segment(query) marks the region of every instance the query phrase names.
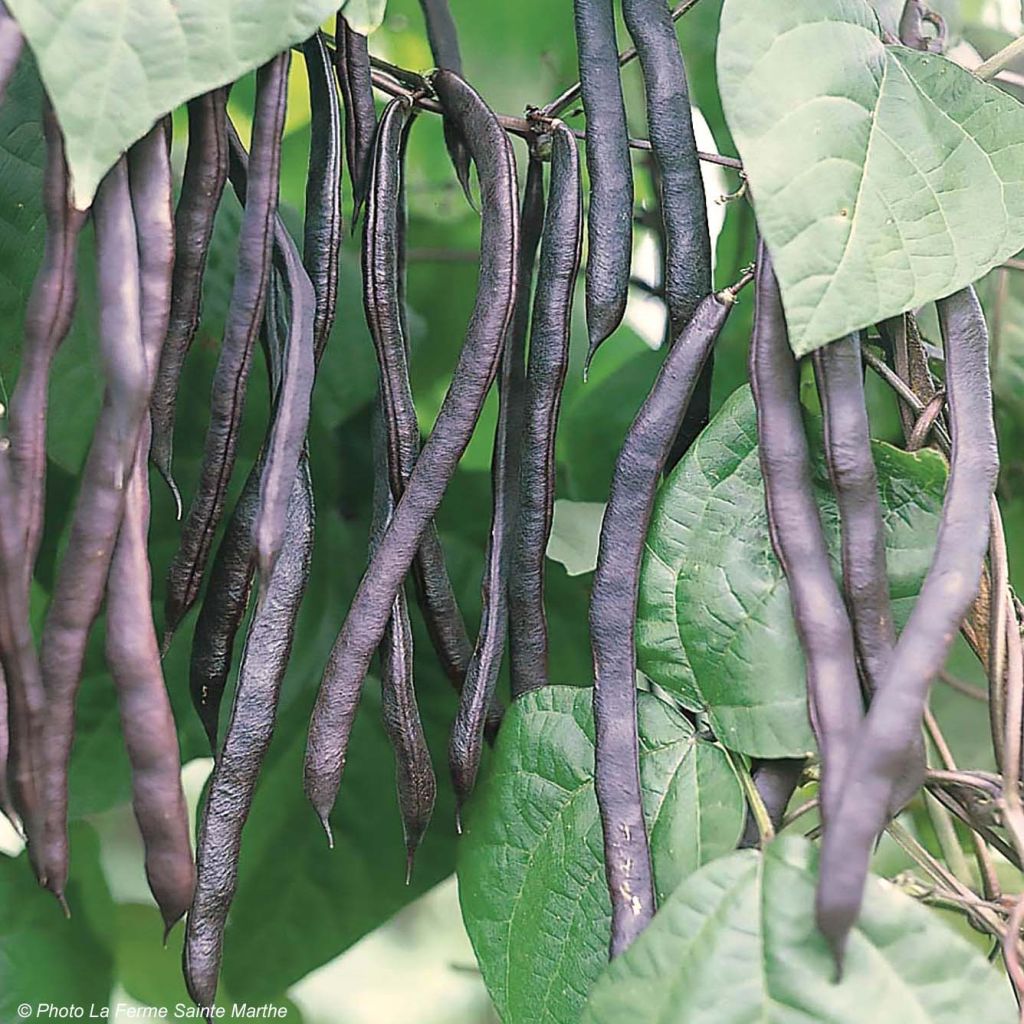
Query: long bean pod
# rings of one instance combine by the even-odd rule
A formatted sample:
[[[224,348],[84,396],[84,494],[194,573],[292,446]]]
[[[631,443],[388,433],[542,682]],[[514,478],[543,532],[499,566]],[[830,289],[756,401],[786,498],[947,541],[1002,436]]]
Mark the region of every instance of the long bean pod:
[[[391,613],[392,605],[469,440],[500,361],[503,343],[513,313],[518,280],[517,257],[519,238],[518,193],[514,160],[504,132],[493,113],[471,87],[451,72],[441,71],[434,76],[434,87],[446,112],[462,131],[480,175],[482,198],[481,262],[476,303],[451,385],[390,524],[359,587],[331,652],[310,724],[305,763],[305,790],[322,821],[326,824],[343,774],[347,744],[365,673]]]
[[[253,525],[253,538],[262,588],[268,584],[284,541],[288,507],[308,426],[315,369],[315,341],[316,295],[291,236],[275,215],[273,241],[275,262],[279,264],[290,303],[289,327],[282,352],[279,379],[274,388],[274,407],[270,431],[264,448],[257,509]],[[229,125],[229,140],[231,175],[233,182],[242,180],[244,167],[247,183],[243,200],[247,210],[254,197],[250,164],[237,133]]]
[[[134,469],[126,491],[124,513],[107,580],[106,656],[117,691],[123,733],[131,768],[134,812],[144,842],[146,875],[168,931],[183,916],[191,901],[195,877],[189,833],[189,818],[180,775],[181,761],[174,718],[165,684],[151,602],[151,571],[147,548],[150,508],[147,468],[151,426],[144,420],[136,449]],[[156,375],[170,315],[174,253],[171,173],[167,133],[161,123],[128,153],[129,176],[139,247],[142,340],[150,388]]]
[[[510,423],[521,410],[513,384],[515,359],[521,355],[516,340],[506,336],[499,381],[499,409],[492,454],[492,514],[482,584],[482,614],[480,627],[449,741],[449,766],[456,799],[456,824],[461,832],[461,810],[472,791],[478,771],[487,712],[493,700],[505,649],[508,620],[508,602],[507,583],[511,529],[514,521],[518,478],[518,448],[522,438],[510,432]],[[528,302],[529,278],[525,284],[520,276],[519,291],[527,293],[524,300]],[[521,276],[531,260],[521,256],[518,263]]]
[[[335,66],[345,112],[345,137],[346,155],[353,196],[353,228],[356,223],[366,195],[366,185],[377,122],[373,93],[370,62],[366,37],[352,30],[340,12],[336,20],[335,51]]]
[[[811,485],[809,453],[798,396],[798,368],[790,347],[779,291],[767,250],[762,242],[758,249],[755,319],[750,356],[750,377],[757,413],[759,450],[770,536],[773,548],[787,580],[796,628],[805,657],[809,711],[822,759],[822,811],[826,824],[834,816],[863,713],[852,627],[842,597],[833,577],[826,543]]]
[[[9,707],[6,678],[3,673],[2,660],[0,656],[0,812],[14,828],[20,827],[20,819],[15,809],[8,778],[8,757],[10,749],[10,730]]]
[[[54,356],[68,333],[73,316],[77,287],[76,260],[78,239],[87,214],[72,208],[62,134],[51,105],[44,101],[43,126],[47,152],[42,195],[46,227],[43,258],[27,304],[20,370],[9,404],[11,453],[19,489],[18,505],[24,528],[24,560],[26,586],[31,578],[42,532],[46,471],[46,429],[50,375]]]
[[[886,675],[871,704],[850,767],[838,814],[825,825],[816,909],[819,928],[830,943],[840,968],[847,937],[859,913],[872,848],[887,819],[909,752],[919,735],[930,684],[941,670],[960,625],[978,591],[989,537],[989,507],[999,471],[989,371],[989,341],[981,306],[970,287],[937,302],[945,355],[945,378],[952,440],[949,477],[933,559],[910,617],[899,638]]]
[[[28,595],[23,572],[24,547],[18,503],[19,493],[6,438],[0,438],[0,660],[6,685],[8,729],[7,780],[15,814],[29,836],[29,855],[38,878],[45,883],[45,863],[42,856],[37,770],[40,754],[39,740],[45,702],[40,666],[29,618]]]
[[[7,86],[16,69],[24,44],[24,39],[16,22],[9,12],[6,5],[0,1],[0,103],[5,95]]]
[[[333,327],[337,304],[340,248],[342,241],[341,185],[343,152],[341,108],[333,76],[332,58],[322,34],[318,33],[303,45],[309,80],[311,115],[311,136],[305,199],[303,262],[315,292],[314,347],[316,360],[321,358]]]
[[[404,491],[420,451],[419,426],[410,383],[403,295],[404,213],[403,154],[412,114],[410,104],[402,98],[392,101],[382,115],[371,164],[364,234],[363,282],[364,310],[380,367],[388,459],[392,491],[399,498]],[[449,577],[444,550],[435,525],[431,522],[424,534],[412,569],[418,601],[434,649],[443,668],[458,690],[462,688],[473,650]]]
[[[669,351],[648,396],[630,427],[616,463],[602,528],[590,607],[590,625],[594,663],[595,783],[604,839],[605,871],[612,907],[611,956],[623,953],[654,915],[655,903],[650,853],[642,806],[639,771],[636,681],[635,623],[641,559],[657,485],[700,372],[735,300],[731,292],[707,296]]]
[[[188,992],[199,1006],[212,1006],[216,993],[226,920],[237,886],[239,849],[255,789],[273,733],[280,689],[291,652],[297,613],[309,577],[315,520],[307,459],[304,453],[288,512],[288,545],[284,548],[263,599],[255,612],[246,637],[231,714],[222,748],[214,767],[197,839],[197,879],[194,899],[187,918],[183,964]]]
[[[413,637],[404,588],[400,588],[395,597],[391,614],[379,648],[381,683],[381,710],[383,725],[395,755],[397,792],[406,851],[406,880],[410,880],[416,851],[429,825],[436,797],[436,781],[418,707],[414,681]],[[378,401],[373,427],[374,481],[371,557],[390,519],[394,508],[383,398],[382,394]]]
[[[884,530],[875,464],[872,457],[859,335],[851,335],[815,351],[812,358],[823,412],[825,453],[828,470],[841,517],[843,592],[852,624],[856,649],[869,694],[884,683],[897,638],[888,584]],[[918,736],[890,811],[894,814],[914,795],[923,780],[925,761],[923,738]]]
[[[586,283],[586,312],[589,337],[588,364],[604,340],[617,328],[625,312],[632,254],[633,186],[626,118],[619,69],[612,0],[574,0],[575,22],[582,99],[586,118],[586,158],[590,181]]]
[[[213,380],[211,418],[207,433],[199,484],[183,529],[180,545],[169,569],[165,607],[165,648],[182,619],[197,598],[217,527],[223,514],[225,498],[235,462],[238,434],[254,344],[262,318],[269,278],[280,172],[280,150],[286,101],[290,54],[286,52],[262,66],[257,74],[257,89],[250,162],[250,185],[239,237],[238,260],[221,353]]]
[[[686,72],[672,16],[663,0],[622,0],[623,17],[637,50],[645,86],[648,126],[653,155],[657,164],[661,214],[665,229],[665,294],[672,338],[676,336],[711,289],[711,247],[704,189],[693,126]]]
[[[559,121],[552,128],[550,192],[544,227],[530,336],[524,418],[521,434],[516,524],[509,573],[509,639],[513,696],[548,684],[548,631],[544,603],[545,561],[552,520],[555,489],[555,442],[562,392],[567,371],[573,294],[581,258],[583,209],[579,160],[574,134]]]
[[[149,399],[149,379],[141,331],[139,259],[126,162],[123,158],[107,175],[98,192],[94,208],[100,311],[100,346],[105,382],[104,402],[94,432],[73,515],[70,537],[57,577],[43,629],[40,659],[46,698],[46,717],[41,730],[39,788],[44,817],[39,842],[48,887],[62,900],[68,867],[67,815],[68,767],[74,731],[75,705],[89,631],[99,611],[125,503],[125,489],[133,469],[139,434]]]
[[[420,0],[428,37],[428,41],[435,64],[439,68],[449,70],[462,77],[463,68],[457,30],[448,0]],[[471,160],[469,148],[458,126],[446,117],[443,123],[443,133],[446,146],[460,185],[467,199],[472,203],[470,179]]]
[[[173,476],[173,441],[178,387],[183,365],[199,325],[203,278],[218,209],[227,176],[227,88],[220,88],[195,98],[188,103],[188,146],[179,201],[175,214],[175,257],[170,321],[151,402],[151,414],[153,433],[150,458],[171,490],[180,519],[181,497]]]

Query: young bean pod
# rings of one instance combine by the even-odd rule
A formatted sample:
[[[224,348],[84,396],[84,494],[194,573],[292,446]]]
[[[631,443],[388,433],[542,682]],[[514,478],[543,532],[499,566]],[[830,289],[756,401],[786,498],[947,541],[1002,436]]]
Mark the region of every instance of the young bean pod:
[[[586,281],[586,311],[589,339],[587,366],[604,340],[617,328],[625,312],[632,255],[633,185],[625,110],[620,78],[612,0],[574,0],[575,22],[582,99],[586,118],[586,158],[590,179]]]
[[[0,102],[3,101],[7,86],[17,67],[24,44],[24,40],[17,23],[8,11],[6,4],[0,2]]]
[[[876,470],[872,456],[859,335],[851,335],[815,351],[812,357],[824,419],[824,448],[828,470],[840,513],[842,544],[843,593],[852,624],[856,649],[869,695],[884,683],[897,638],[889,592],[884,531]],[[890,812],[895,815],[917,790],[923,778],[925,759],[923,740],[919,734]]]
[[[104,404],[97,421],[73,515],[69,541],[60,567],[43,628],[40,659],[46,698],[46,716],[41,728],[39,785],[43,819],[38,844],[48,887],[62,900],[68,869],[67,811],[69,761],[73,739],[76,699],[90,627],[99,613],[113,551],[123,515],[126,485],[132,474],[140,430],[148,407],[150,382],[142,338],[138,246],[125,159],[120,160],[108,174],[98,190],[94,210],[100,314],[100,346],[105,382]]]
[[[798,393],[798,368],[790,347],[778,286],[766,248],[762,242],[758,251],[756,306],[750,356],[750,379],[757,411],[759,454],[772,547],[787,579],[796,628],[805,657],[809,711],[822,758],[822,814],[827,824],[834,817],[863,714],[852,627],[839,590],[834,579],[818,510],[811,487],[810,460]]]
[[[172,462],[177,393],[183,365],[199,325],[203,278],[218,209],[227,176],[227,88],[220,88],[195,98],[188,103],[189,140],[179,201],[175,215],[175,257],[170,321],[151,402],[152,438],[150,458],[172,491],[179,519],[182,511],[180,494],[173,476]]]
[[[197,839],[197,873],[195,895],[187,918],[183,962],[187,990],[198,1005],[209,1006],[214,1003],[221,960],[225,923],[237,887],[238,863],[242,834],[275,724],[280,689],[291,652],[297,614],[308,579],[312,553],[315,516],[306,454],[295,479],[288,515],[288,540],[263,598],[255,612],[246,637],[231,715],[222,749],[214,767]]]
[[[345,112],[345,135],[346,155],[353,196],[353,229],[358,219],[365,197],[370,158],[373,146],[377,123],[371,75],[371,70],[366,37],[352,30],[340,12],[336,20],[335,51],[335,66]]]
[[[519,465],[516,520],[509,573],[509,640],[513,697],[548,684],[548,632],[544,601],[546,551],[551,529],[555,491],[555,442],[562,392],[568,365],[572,303],[581,257],[583,212],[580,168],[575,136],[559,121],[552,128],[550,193],[540,252],[540,262],[530,335],[524,418],[521,432],[512,430],[521,453]],[[527,219],[524,205],[524,236]]]
[[[234,467],[239,429],[254,344],[262,318],[269,278],[280,172],[280,150],[286,102],[290,54],[286,52],[264,65],[257,74],[256,110],[254,115],[249,193],[239,235],[238,260],[221,353],[213,381],[211,419],[207,433],[199,485],[183,529],[180,545],[169,569],[165,607],[165,649],[176,629],[197,598],[216,530],[222,517],[227,490]]]
[[[467,445],[496,372],[513,312],[518,283],[519,223],[515,164],[504,132],[493,113],[471,87],[451,72],[441,71],[434,76],[434,87],[446,113],[463,132],[480,176],[483,201],[482,254],[476,303],[452,382],[435,423],[377,551],[357,591],[331,653],[310,724],[305,765],[305,791],[325,826],[341,780],[349,734],[367,668],[390,616],[394,600]]]
[[[150,425],[144,420],[136,451],[134,470],[127,487],[124,513],[107,580],[106,656],[117,691],[123,732],[132,774],[133,806],[144,844],[146,875],[168,932],[187,910],[192,898],[195,876],[189,833],[189,817],[180,777],[181,761],[174,718],[165,685],[151,603],[151,571],[147,548],[150,508],[147,467],[150,448]],[[160,123],[128,155],[130,185],[139,245],[142,339],[150,388],[155,378],[169,322],[175,249],[168,134]]]
[[[623,953],[655,914],[655,902],[650,853],[641,799],[637,715],[635,627],[639,578],[644,543],[659,479],[703,365],[720,332],[736,298],[728,291],[707,296],[667,355],[648,396],[631,425],[616,463],[609,499],[602,526],[590,607],[590,625],[594,664],[595,784],[604,837],[605,871],[612,906],[611,957]]]
[[[395,755],[397,791],[407,858],[406,881],[410,881],[416,851],[429,825],[436,797],[436,780],[420,716],[414,684],[413,636],[404,589],[400,588],[395,598],[391,615],[379,648],[381,683],[381,710],[383,724]],[[371,556],[388,524],[394,508],[382,395],[374,415],[373,434],[374,466],[374,509],[371,543]]]
[[[46,471],[46,430],[50,376],[53,360],[70,327],[75,306],[77,286],[76,260],[78,239],[87,214],[74,209],[70,199],[68,174],[62,134],[51,105],[44,101],[43,126],[46,149],[43,196],[46,230],[43,258],[26,307],[21,363],[9,410],[11,454],[20,491],[18,504],[24,527],[24,567],[26,588],[31,579],[42,533]]]
[[[989,508],[999,471],[989,368],[989,341],[984,316],[973,289],[968,288],[937,302],[945,355],[946,385],[952,441],[949,478],[932,563],[909,619],[898,640],[883,684],[879,687],[858,736],[838,814],[825,823],[816,910],[819,928],[831,945],[840,970],[847,937],[859,913],[871,852],[877,837],[885,825],[911,749],[919,736],[930,685],[942,668],[959,627],[977,593],[989,537]]]
[[[311,115],[311,136],[305,202],[303,262],[316,294],[316,309],[314,321],[314,349],[317,361],[322,355],[333,327],[337,306],[340,246],[342,242],[341,184],[343,151],[341,110],[333,76],[332,59],[321,32],[302,45],[309,79]]]
[[[449,70],[462,77],[463,69],[457,31],[448,0],[420,0],[431,51],[436,67]],[[443,124],[444,140],[462,190],[469,202],[473,204],[470,180],[471,160],[469,148],[459,128],[450,119],[445,118]]]

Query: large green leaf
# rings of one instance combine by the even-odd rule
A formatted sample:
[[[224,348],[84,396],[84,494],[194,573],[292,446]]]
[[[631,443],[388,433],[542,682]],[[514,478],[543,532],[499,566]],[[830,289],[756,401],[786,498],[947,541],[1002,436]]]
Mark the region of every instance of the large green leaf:
[[[100,868],[96,838],[89,828],[75,828],[73,838],[73,868],[67,897],[74,913],[68,921],[51,895],[36,884],[25,854],[15,859],[0,854],[0,1020],[14,1022],[20,1018],[15,1008],[24,1003],[34,1007],[43,1002],[60,1007],[106,1007],[113,983],[111,951],[107,948],[105,926],[112,908]]]
[[[842,982],[836,985],[831,953],[815,929],[813,912],[817,851],[802,838],[782,837],[763,852],[743,851],[717,861],[687,879],[628,951],[609,966],[593,990],[580,1024],[747,1024],[755,1020],[764,1024],[960,1024],[967,1019],[1002,1024],[1018,1020],[1005,978],[936,915],[879,878],[870,880],[861,918],[850,939]]]
[[[606,963],[610,913],[604,875],[601,831],[593,781],[594,744],[590,689],[549,687],[521,697],[509,711],[498,738],[494,760],[467,814],[467,831],[459,850],[459,882],[463,916],[489,991],[503,1020],[518,1024],[574,1022],[590,985]],[[743,822],[744,808],[741,788],[723,749],[696,736],[688,721],[656,697],[640,693],[641,772],[660,900],[692,870],[735,847]]]
[[[729,124],[744,162],[761,229],[774,258],[795,351],[800,355],[847,333],[959,289],[1024,247],[1024,109],[1017,101],[942,57],[881,43],[876,15],[866,0],[727,0],[723,13],[718,62],[720,84]]]
[[[660,490],[654,511],[641,576],[637,637],[639,667],[647,676],[679,697],[690,709],[707,711],[714,732],[727,747],[760,757],[796,757],[814,748],[807,716],[803,658],[793,623],[787,584],[770,545],[757,449],[756,416],[749,388],[743,387],[730,398]],[[910,454],[880,443],[873,444],[885,523],[889,578],[897,619],[904,618],[929,566],[946,475],[945,461],[931,450]],[[815,463],[814,486],[838,579],[840,573],[838,512],[821,459]]]
[[[76,204],[82,209],[90,205],[101,178],[126,148],[147,132],[157,119],[189,98],[236,79],[311,34],[338,7],[337,0],[248,0],[243,6],[203,0],[177,0],[173,3],[131,0],[11,0],[8,5],[37,57],[42,77],[64,130]]]
[[[384,18],[387,0],[342,0],[340,7],[349,23],[354,30],[363,34],[367,34],[378,28]]]

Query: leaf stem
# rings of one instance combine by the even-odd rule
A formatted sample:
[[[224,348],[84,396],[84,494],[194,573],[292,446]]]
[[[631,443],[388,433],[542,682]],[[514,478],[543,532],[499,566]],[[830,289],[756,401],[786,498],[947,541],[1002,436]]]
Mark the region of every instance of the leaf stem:
[[[1024,57],[1024,35],[1001,49],[978,66],[973,72],[977,77],[984,81],[988,81],[1019,58]]]

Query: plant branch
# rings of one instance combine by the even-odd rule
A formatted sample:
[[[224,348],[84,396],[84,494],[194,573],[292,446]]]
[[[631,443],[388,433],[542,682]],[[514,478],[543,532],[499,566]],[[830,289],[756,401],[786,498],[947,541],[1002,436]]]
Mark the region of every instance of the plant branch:
[[[1012,42],[979,65],[973,72],[976,76],[984,81],[988,81],[1015,61],[1024,56],[1024,36]]]

